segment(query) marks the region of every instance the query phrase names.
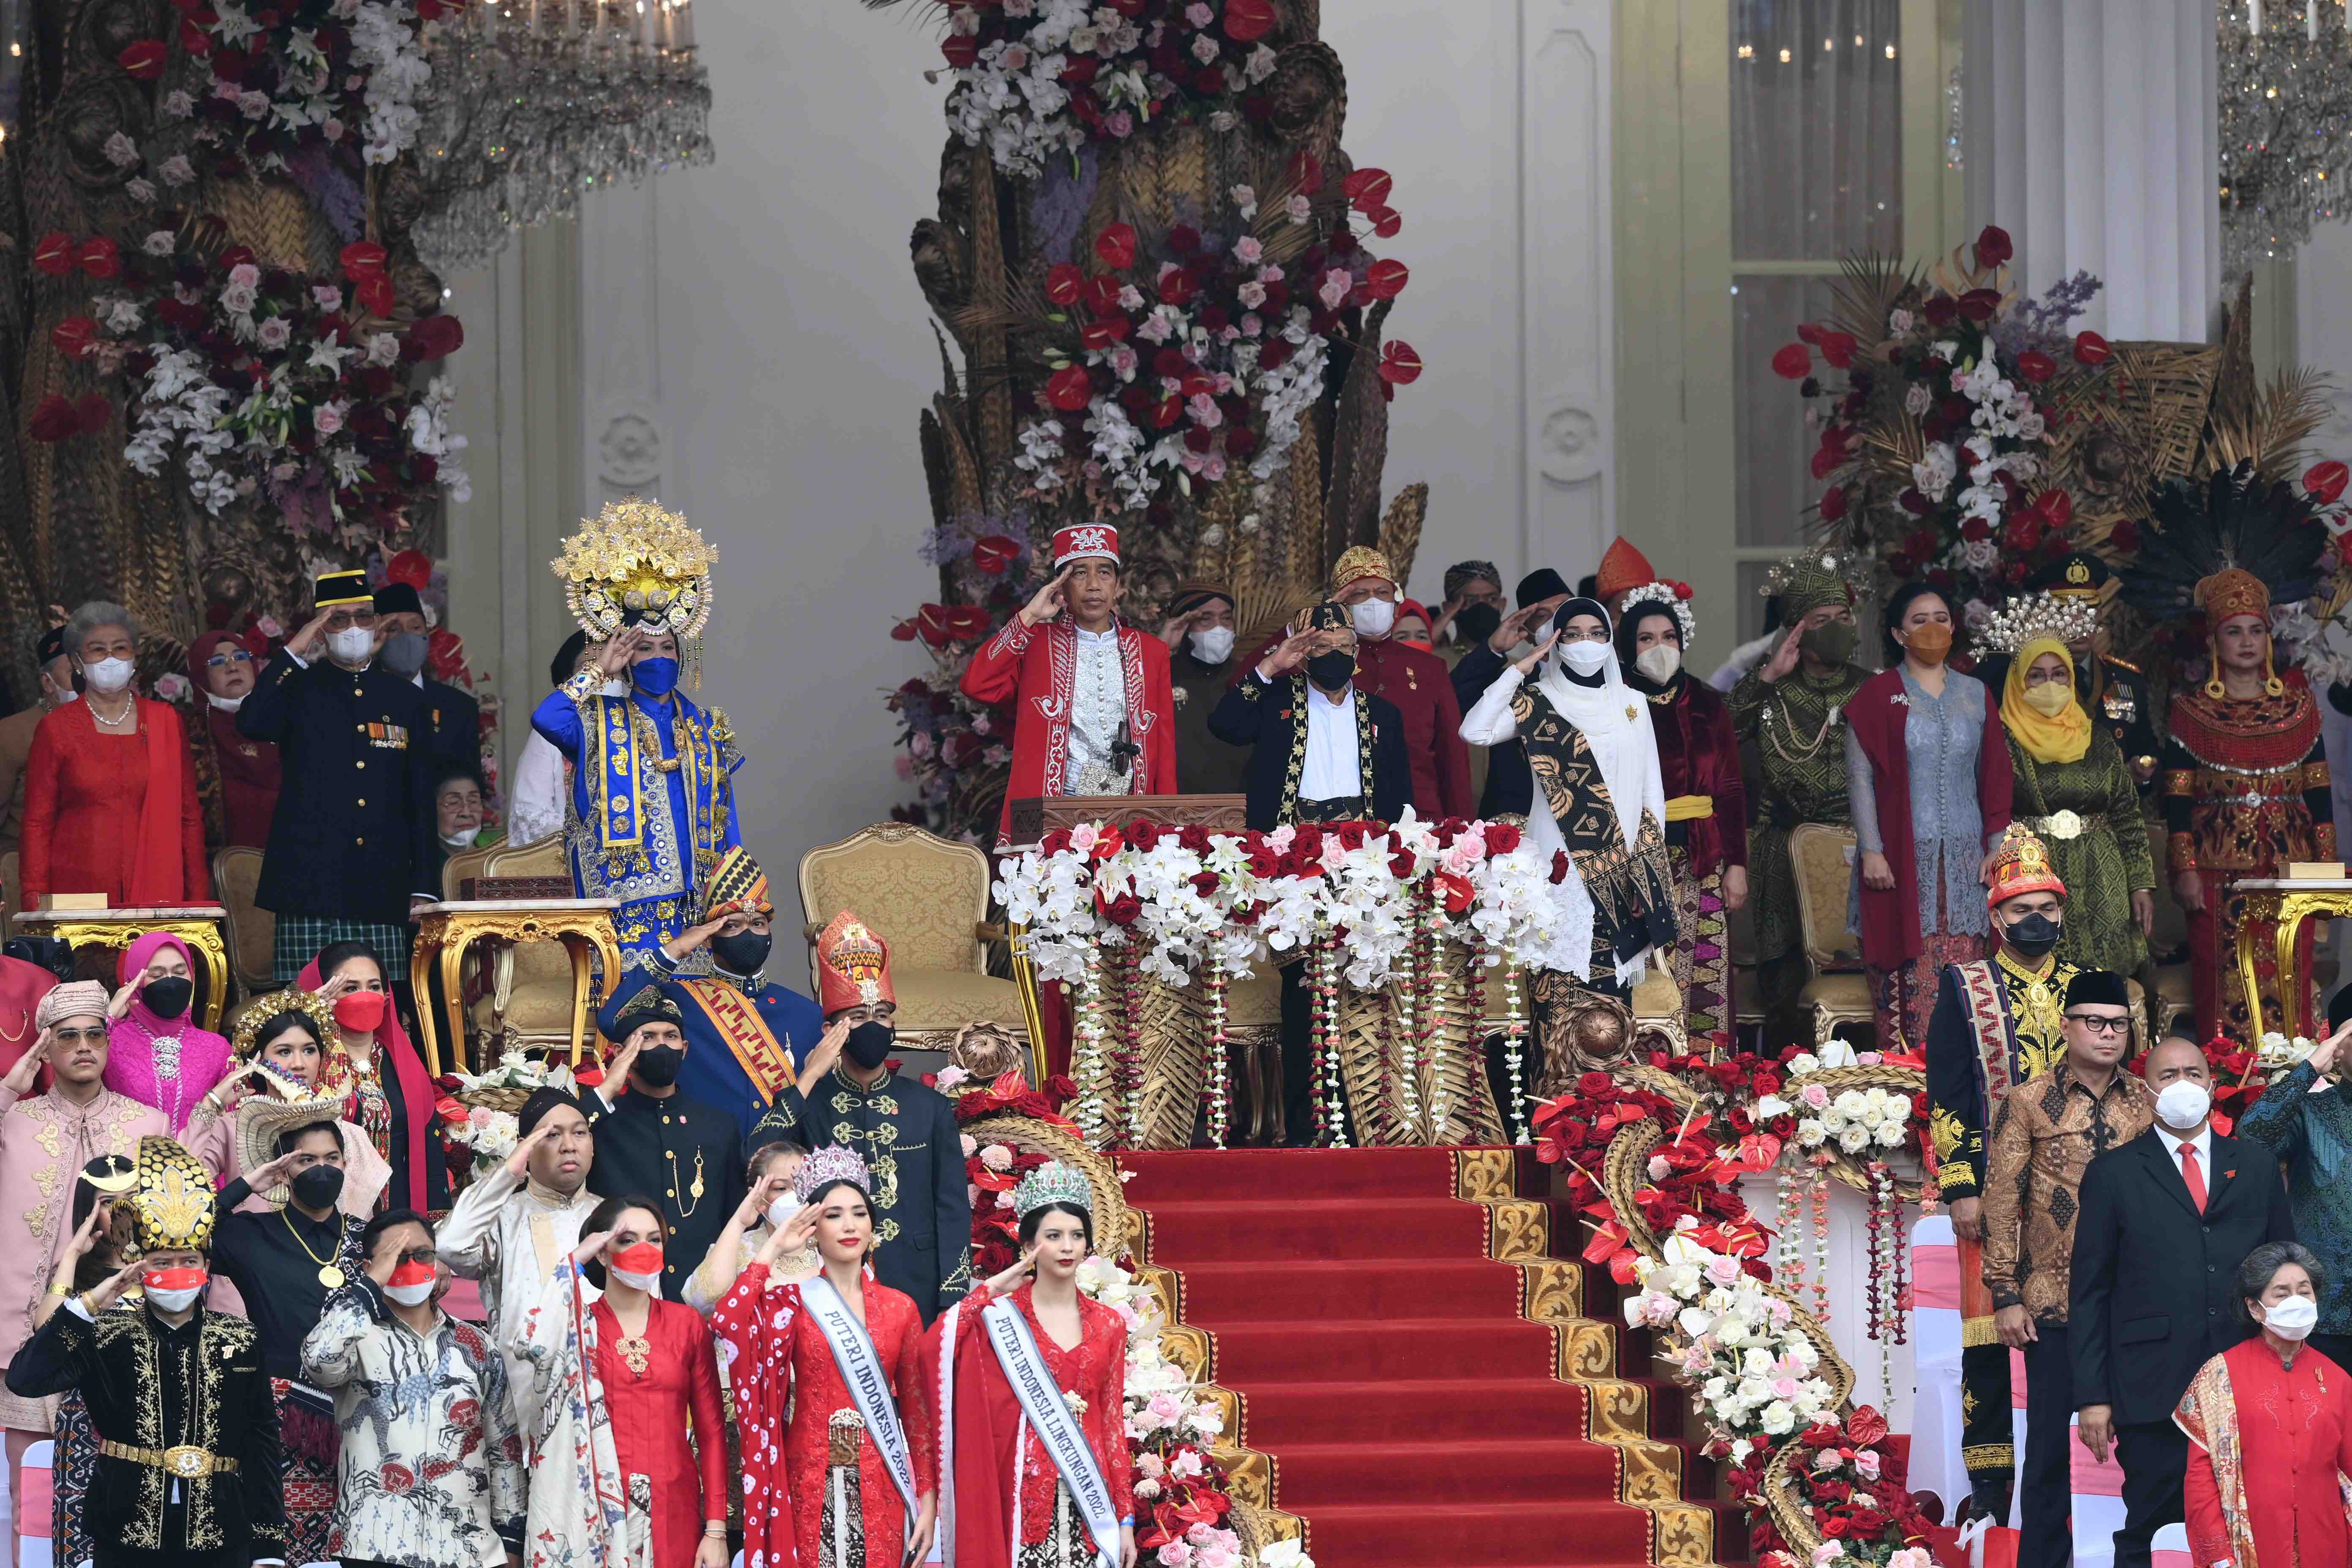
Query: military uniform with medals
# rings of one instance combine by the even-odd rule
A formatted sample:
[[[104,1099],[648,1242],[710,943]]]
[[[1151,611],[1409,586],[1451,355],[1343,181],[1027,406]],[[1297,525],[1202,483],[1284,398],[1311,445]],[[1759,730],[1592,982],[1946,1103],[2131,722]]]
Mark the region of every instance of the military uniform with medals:
[[[755,1136],[755,1142],[781,1135],[811,1151],[836,1143],[860,1155],[871,1172],[876,1244],[872,1265],[880,1282],[911,1296],[927,1324],[970,1289],[971,1204],[960,1129],[950,1102],[935,1089],[890,1069],[871,1084],[860,1083],[839,1063],[803,1097],[797,1085],[788,1085]],[[820,1005],[828,1019],[851,1007],[896,1002],[888,979],[887,943],[845,910],[818,938]]]

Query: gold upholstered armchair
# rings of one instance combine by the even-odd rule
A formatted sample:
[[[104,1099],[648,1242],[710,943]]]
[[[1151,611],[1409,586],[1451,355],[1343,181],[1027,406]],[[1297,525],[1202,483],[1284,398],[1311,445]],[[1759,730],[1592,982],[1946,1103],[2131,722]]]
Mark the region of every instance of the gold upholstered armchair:
[[[493,1064],[508,1044],[530,1051],[558,1047],[568,1054],[572,1039],[573,981],[570,952],[560,941],[497,944],[478,982],[480,993],[466,1008],[470,1034],[488,1046],[461,1059]],[[445,868],[444,896],[456,899],[465,880],[495,878],[571,878],[562,834],[558,832],[522,845],[502,843],[453,855]]]
[[[1803,949],[1811,973],[1798,1001],[1812,1012],[1816,1045],[1826,1043],[1840,1026],[1871,1025],[1874,1018],[1874,1003],[1860,955],[1860,938],[1847,921],[1856,837],[1851,828],[1805,823],[1790,832],[1790,849],[1796,879]]]
[[[879,824],[806,853],[799,865],[799,884],[811,963],[810,994],[817,994],[814,937],[843,910],[854,910],[887,944],[897,1004],[898,1041],[908,1048],[945,1050],[965,1025],[992,1022],[1028,1045],[1025,1017],[1016,984],[987,973],[987,942],[996,933],[987,925],[991,875],[987,857],[976,847],[941,838],[915,826]]]

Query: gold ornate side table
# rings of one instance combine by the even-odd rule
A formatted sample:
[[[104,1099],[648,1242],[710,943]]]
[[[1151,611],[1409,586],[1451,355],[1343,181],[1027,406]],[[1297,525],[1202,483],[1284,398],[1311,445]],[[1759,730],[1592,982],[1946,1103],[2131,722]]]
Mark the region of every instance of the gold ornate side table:
[[[449,1036],[451,1065],[460,1064],[467,1054],[462,970],[466,952],[478,942],[560,941],[571,957],[573,984],[571,1060],[576,1067],[591,1025],[591,956],[601,958],[607,987],[619,984],[623,964],[611,918],[618,901],[592,900],[444,900],[420,911],[412,953],[411,973],[426,1071],[437,1079],[443,1071],[438,1028],[432,1003],[431,984],[437,965]]]
[[[2275,925],[2275,960],[2282,988],[2279,1005],[2287,1034],[2310,1034],[2314,1025],[2296,1004],[2307,992],[2307,977],[2296,974],[2296,944],[2303,925],[2315,916],[2352,917],[2352,879],[2241,879],[2232,889],[2245,899],[2244,917],[2238,939],[2237,961],[2249,1001],[2261,998],[2256,946],[2250,930],[2258,921],[2269,921]]]
[[[87,944],[120,952],[142,935],[160,931],[179,937],[204,963],[206,985],[203,1027],[217,1033],[228,1002],[229,972],[222,930],[227,915],[225,908],[215,905],[25,911],[13,916],[13,929],[17,934],[61,939],[78,950]]]

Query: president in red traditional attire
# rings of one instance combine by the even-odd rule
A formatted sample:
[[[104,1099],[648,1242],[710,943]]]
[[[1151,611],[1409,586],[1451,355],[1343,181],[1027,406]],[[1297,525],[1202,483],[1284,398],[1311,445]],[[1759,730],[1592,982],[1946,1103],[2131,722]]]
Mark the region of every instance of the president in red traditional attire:
[[[999,828],[1000,845],[1009,834],[1012,801],[1040,796],[1178,794],[1170,657],[1165,642],[1119,621],[1116,609],[1125,588],[1117,529],[1105,523],[1064,527],[1054,535],[1052,563],[1056,574],[971,659],[961,687],[973,701],[1016,707],[1011,777]]]
[[[1475,817],[1478,800],[1472,787],[1468,746],[1461,737],[1463,714],[1445,661],[1433,653],[1393,639],[1401,590],[1395,567],[1380,550],[1360,545],[1348,549],[1334,565],[1328,598],[1348,609],[1357,637],[1354,689],[1389,702],[1398,710],[1412,772],[1412,805],[1423,820]],[[1231,682],[1237,686],[1284,638],[1277,635],[1237,665]]]

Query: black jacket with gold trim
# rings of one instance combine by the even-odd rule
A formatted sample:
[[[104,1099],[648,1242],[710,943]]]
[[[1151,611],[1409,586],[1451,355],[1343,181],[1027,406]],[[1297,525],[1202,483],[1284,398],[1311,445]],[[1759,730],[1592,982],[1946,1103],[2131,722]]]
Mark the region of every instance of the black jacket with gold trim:
[[[2079,967],[2053,957],[2048,974],[2035,975],[2003,951],[1990,958],[1944,967],[1925,1047],[1930,1141],[1937,1161],[1937,1186],[1944,1202],[1981,1196],[1986,1169],[1988,1131],[2009,1091],[2038,1078],[2065,1056],[2061,1020],[2064,994]],[[1988,1069],[1989,1061],[1999,1065],[1999,1082]]]
[[[838,1065],[803,1099],[796,1085],[788,1085],[751,1138],[755,1146],[779,1134],[809,1150],[836,1143],[859,1154],[874,1177],[872,1199],[877,1245],[871,1259],[878,1280],[913,1299],[926,1324],[967,1293],[971,1284],[970,1263],[972,1215],[961,1136],[950,1102],[936,1090],[893,1070],[869,1088],[858,1084]]]
[[[1307,738],[1307,702],[1318,700],[1303,673],[1265,681],[1254,668],[1226,692],[1208,721],[1211,731],[1227,743],[1253,748],[1246,784],[1246,821],[1250,828],[1265,832],[1298,821],[1296,811]],[[1357,705],[1360,768],[1367,814],[1373,820],[1395,822],[1413,797],[1411,763],[1402,715],[1394,704],[1358,688],[1352,692]]]
[[[162,1467],[100,1453],[86,1500],[87,1532],[101,1547],[194,1556],[232,1552],[239,1560],[283,1556],[286,1550],[279,1423],[256,1329],[244,1320],[201,1309],[178,1329],[166,1327],[143,1307],[111,1309],[91,1321],[71,1304],[54,1312],[16,1354],[6,1372],[6,1386],[21,1398],[38,1398],[79,1388],[100,1440],[154,1451],[189,1446],[236,1464],[233,1472],[173,1477]]]

